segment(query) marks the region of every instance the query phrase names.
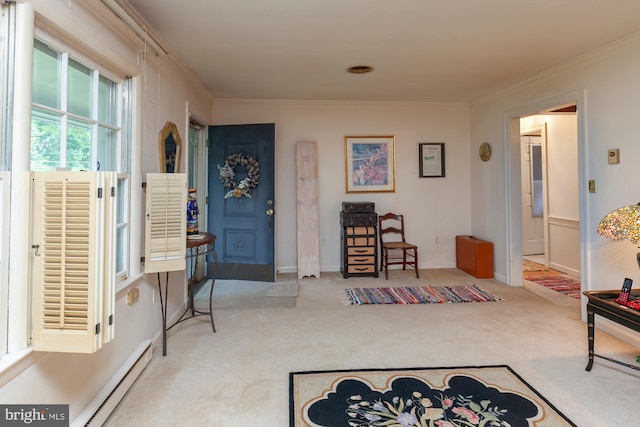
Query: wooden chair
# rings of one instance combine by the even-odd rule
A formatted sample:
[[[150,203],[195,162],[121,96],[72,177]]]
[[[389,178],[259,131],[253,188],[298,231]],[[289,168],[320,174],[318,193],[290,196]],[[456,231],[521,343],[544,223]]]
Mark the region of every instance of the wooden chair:
[[[384,270],[385,274],[385,279],[388,279],[388,269],[389,265],[402,265],[404,271],[409,266],[415,268],[416,274],[416,278],[419,278],[418,263],[418,246],[405,242],[404,221],[403,215],[399,215],[392,213],[388,213],[379,217],[379,236],[381,252],[381,257],[380,270]],[[398,254],[401,250],[402,255]]]

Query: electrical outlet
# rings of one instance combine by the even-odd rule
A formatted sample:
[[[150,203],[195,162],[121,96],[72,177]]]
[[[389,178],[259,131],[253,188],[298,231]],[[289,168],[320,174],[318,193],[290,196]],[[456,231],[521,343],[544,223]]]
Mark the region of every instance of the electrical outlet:
[[[437,235],[435,238],[435,244],[438,245],[439,243],[439,238]]]
[[[154,287],[153,290],[152,296],[152,300],[153,304],[155,304],[157,300],[158,293],[157,288]]]
[[[321,246],[323,247],[327,247],[327,242],[326,238],[322,238],[324,239],[321,239]]]

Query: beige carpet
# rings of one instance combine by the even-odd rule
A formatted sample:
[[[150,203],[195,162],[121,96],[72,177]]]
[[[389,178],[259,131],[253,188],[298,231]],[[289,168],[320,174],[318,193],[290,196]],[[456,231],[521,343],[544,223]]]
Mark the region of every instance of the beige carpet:
[[[296,306],[296,302],[298,291],[298,284],[296,280],[285,280],[273,283],[269,282],[260,282],[237,280],[216,280],[214,287],[213,310],[238,309],[279,308],[292,308]],[[211,280],[209,280],[197,294],[195,300],[196,306],[207,307]]]
[[[299,371],[380,368],[463,366],[505,364],[512,368],[576,424],[582,427],[631,426],[637,423],[636,408],[640,373],[597,359],[592,371],[586,373],[587,353],[586,325],[580,318],[580,308],[556,305],[524,288],[512,288],[491,279],[477,279],[456,269],[421,270],[419,280],[409,272],[395,271],[393,280],[366,278],[342,279],[338,273],[323,274],[320,278],[301,279],[295,306],[255,308],[259,303],[247,304],[250,308],[232,308],[243,304],[243,297],[216,285],[214,295],[216,307],[215,318],[217,333],[213,333],[205,317],[181,323],[168,334],[168,355],[163,358],[156,342],[153,359],[107,422],[108,427],[141,426],[285,427],[289,422],[289,373]],[[346,306],[341,302],[345,287],[390,286],[476,284],[502,299],[499,303],[463,304]],[[596,335],[596,351],[633,364],[640,350],[598,331]],[[271,285],[255,284],[260,290],[245,289],[252,295],[264,292],[264,300]]]
[[[299,285],[297,280],[285,280],[287,281],[276,282],[271,285],[267,293],[267,297],[290,298],[297,298],[298,295]]]

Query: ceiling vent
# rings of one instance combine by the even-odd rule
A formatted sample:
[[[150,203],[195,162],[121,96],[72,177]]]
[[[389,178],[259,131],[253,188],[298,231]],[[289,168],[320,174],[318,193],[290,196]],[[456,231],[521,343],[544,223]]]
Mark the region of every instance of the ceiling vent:
[[[372,72],[375,69],[371,66],[367,65],[358,65],[347,68],[347,72],[353,74],[364,74]]]

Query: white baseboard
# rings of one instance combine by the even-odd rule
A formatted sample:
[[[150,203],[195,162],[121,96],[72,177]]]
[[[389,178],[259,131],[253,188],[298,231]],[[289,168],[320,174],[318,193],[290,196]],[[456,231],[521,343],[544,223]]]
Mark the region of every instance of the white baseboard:
[[[638,333],[615,322],[609,320],[600,316],[596,315],[595,320],[596,329],[600,330],[630,345],[634,347],[640,348],[640,337]],[[595,344],[597,348],[597,338]],[[640,349],[638,354],[640,355]]]
[[[152,358],[152,346],[150,340],[145,340],[136,349],[127,360],[105,385],[97,395],[72,423],[72,427],[101,426],[105,421],[129,389]]]
[[[549,262],[549,267],[554,270],[559,271],[563,273],[568,274],[575,277],[579,279],[581,274],[580,271],[575,269],[558,263],[553,262]]]

